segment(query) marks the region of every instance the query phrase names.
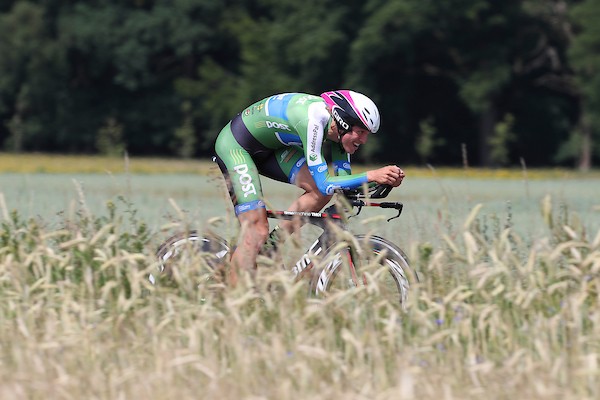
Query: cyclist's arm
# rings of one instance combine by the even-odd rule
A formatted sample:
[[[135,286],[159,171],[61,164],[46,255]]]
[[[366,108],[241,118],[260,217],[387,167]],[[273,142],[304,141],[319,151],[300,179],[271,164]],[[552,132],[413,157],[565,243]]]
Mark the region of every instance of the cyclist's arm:
[[[367,173],[332,176],[330,175],[324,158],[322,149],[326,126],[329,120],[329,115],[323,103],[313,103],[308,108],[308,119],[298,124],[297,128],[302,141],[308,168],[320,192],[325,195],[331,195],[335,189],[352,189],[358,187],[367,182]]]
[[[331,153],[333,169],[336,176],[347,176],[352,174],[351,170],[350,155],[341,149],[337,143],[333,143],[331,147]]]

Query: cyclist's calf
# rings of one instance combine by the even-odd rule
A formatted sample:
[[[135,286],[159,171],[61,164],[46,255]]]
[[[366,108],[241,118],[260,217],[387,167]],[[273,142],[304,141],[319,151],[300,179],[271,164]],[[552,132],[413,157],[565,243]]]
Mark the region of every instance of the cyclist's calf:
[[[237,248],[232,256],[232,264],[238,267],[243,268],[252,269],[256,268],[256,259],[259,251],[267,239],[269,232],[269,226],[265,209],[256,209],[237,215],[241,224],[241,232]]]

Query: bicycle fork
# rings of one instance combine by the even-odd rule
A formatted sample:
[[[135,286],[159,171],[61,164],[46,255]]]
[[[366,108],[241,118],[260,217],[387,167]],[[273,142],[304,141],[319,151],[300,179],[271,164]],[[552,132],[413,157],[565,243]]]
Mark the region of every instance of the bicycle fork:
[[[358,274],[356,268],[356,264],[355,260],[359,260],[358,254],[356,254],[356,250],[351,245],[347,250],[349,272],[351,277],[352,282],[356,288],[359,286],[359,279]],[[366,275],[363,274],[362,279],[363,285],[367,285]]]
[[[360,258],[358,253],[354,246],[348,245],[349,246],[336,252],[333,258],[327,260],[327,263],[323,269],[319,271],[319,276],[317,277],[316,286],[317,292],[324,292],[328,290],[328,286],[331,282],[336,268],[344,263],[344,257],[348,266],[349,282],[350,286],[357,287],[361,285],[367,285],[367,278],[364,273],[361,277],[358,270],[359,268]],[[312,263],[311,254],[314,256],[320,254],[325,246],[324,235],[315,241],[311,248],[296,264],[294,268],[294,275],[298,276],[301,272],[310,270],[313,266]]]

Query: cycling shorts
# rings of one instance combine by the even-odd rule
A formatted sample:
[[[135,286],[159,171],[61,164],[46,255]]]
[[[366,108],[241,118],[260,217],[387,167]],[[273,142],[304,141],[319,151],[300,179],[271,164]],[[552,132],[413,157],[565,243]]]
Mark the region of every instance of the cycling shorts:
[[[236,215],[248,211],[265,207],[261,184],[259,175],[263,175],[278,181],[294,184],[298,171],[306,162],[303,149],[297,146],[292,146],[275,149],[268,148],[261,143],[252,135],[243,122],[240,113],[233,120],[224,127],[217,137],[215,145],[216,160],[225,179],[230,196],[233,203]]]

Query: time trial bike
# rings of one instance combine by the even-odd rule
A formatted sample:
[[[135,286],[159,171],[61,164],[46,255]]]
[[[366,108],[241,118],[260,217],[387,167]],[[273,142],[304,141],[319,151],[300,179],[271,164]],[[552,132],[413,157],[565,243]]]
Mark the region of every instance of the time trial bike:
[[[372,201],[387,197],[392,189],[390,185],[376,185],[367,190],[347,190],[337,193],[342,195],[341,207],[335,204],[328,207],[322,212],[303,212],[267,210],[267,216],[272,219],[287,220],[301,219],[301,223],[306,223],[318,227],[322,232],[313,243],[296,262],[285,268],[290,270],[293,279],[307,278],[310,295],[324,296],[338,290],[345,290],[352,287],[372,284],[380,294],[404,307],[406,303],[411,283],[418,279],[411,267],[407,256],[397,245],[380,236],[360,234],[355,235],[349,232],[348,218],[359,215],[363,207],[375,207],[394,210],[398,213],[387,220],[388,222],[399,217],[403,209],[402,202],[382,202]],[[209,268],[216,273],[223,270],[223,266],[228,261],[231,249],[228,241],[213,233],[204,233],[194,230],[175,234],[160,245],[157,252],[159,274],[168,274],[181,263],[182,256],[191,252],[200,257]],[[272,255],[280,246],[277,240],[273,241],[273,230],[261,253]],[[153,274],[148,277],[154,285],[158,276]],[[347,217],[349,209],[357,211]]]

